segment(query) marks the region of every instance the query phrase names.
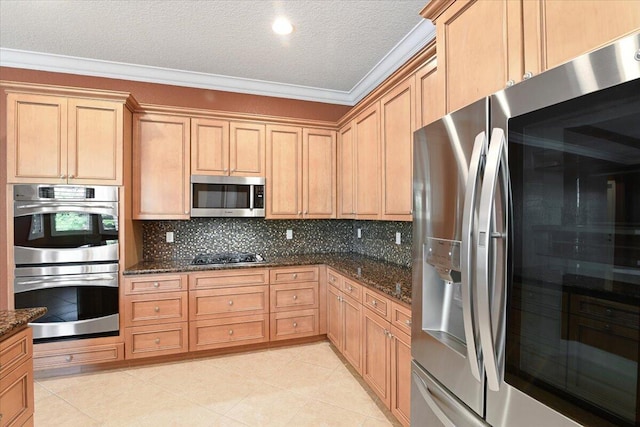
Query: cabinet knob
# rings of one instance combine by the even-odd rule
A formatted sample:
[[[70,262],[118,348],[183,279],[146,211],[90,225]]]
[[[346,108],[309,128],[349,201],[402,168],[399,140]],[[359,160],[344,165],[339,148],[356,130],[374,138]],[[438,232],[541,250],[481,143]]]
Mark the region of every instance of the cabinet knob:
[[[160,311],[160,309],[157,305],[155,308],[154,306],[154,310],[156,313]]]
[[[297,322],[294,321],[293,323],[293,327],[296,328],[297,326]]]
[[[372,300],[371,304],[375,307],[377,307],[377,302],[376,300]]]
[[[75,175],[74,174],[70,174],[69,177],[69,179],[74,179],[75,177]]]
[[[293,295],[293,300],[297,300],[297,295]]]
[[[611,317],[613,313],[611,309],[607,308],[605,311],[605,315],[609,317]]]
[[[303,213],[300,211],[298,211],[298,215],[301,215]]]
[[[61,174],[60,177],[60,179],[65,179],[66,177],[66,175],[65,174]]]
[[[531,78],[532,76],[533,78],[533,73],[531,71],[527,71],[523,76],[523,80],[527,80]]]
[[[233,301],[231,300],[229,300],[228,303],[229,306],[232,306],[233,305]]]
[[[298,278],[297,277],[297,273],[294,273],[293,276],[294,279]]]
[[[160,343],[160,339],[158,338],[155,339],[155,344],[159,344]]]
[[[638,49],[635,54],[634,56],[635,60],[640,61],[640,49]]]
[[[336,278],[332,276],[331,279],[332,282],[335,282],[336,280]]]
[[[353,290],[352,286],[348,286],[348,288],[347,288],[349,292],[353,292]]]
[[[226,173],[227,171],[228,173],[228,168],[227,170],[226,168],[222,171]]]
[[[234,172],[237,170],[234,168],[230,170],[232,171],[230,172]]]
[[[506,87],[511,87],[516,84],[515,83],[515,82],[512,78],[511,80],[508,80],[506,84]]]
[[[412,321],[410,320],[406,320],[405,323],[407,326],[411,326],[412,325]]]
[[[605,324],[604,329],[605,331],[609,331],[611,330],[611,326],[609,324]]]
[[[158,282],[154,282],[153,285],[153,287],[157,288],[159,287],[159,283]]]
[[[65,359],[67,363],[68,362],[71,362],[73,359],[73,355],[67,355]]]
[[[308,213],[308,211],[304,211],[304,215],[307,215]]]
[[[341,297],[339,296],[337,296],[337,300],[340,301],[341,301]]]
[[[233,330],[229,330],[229,335],[233,335]]]

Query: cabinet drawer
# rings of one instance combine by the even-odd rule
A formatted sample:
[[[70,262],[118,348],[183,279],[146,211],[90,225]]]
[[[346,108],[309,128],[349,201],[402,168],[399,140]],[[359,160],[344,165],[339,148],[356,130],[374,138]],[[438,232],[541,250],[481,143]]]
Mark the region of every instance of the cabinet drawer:
[[[346,278],[344,278],[343,281],[341,290],[342,290],[344,294],[351,297],[359,302],[362,302],[363,290],[363,286],[356,282]]]
[[[393,301],[391,305],[392,314],[391,325],[395,327],[399,330],[410,336],[411,336],[411,309],[403,306]]]
[[[269,283],[269,274],[267,269],[257,269],[252,268],[248,269],[220,270],[189,274],[189,289],[193,290],[225,287],[246,286],[264,285]]]
[[[571,314],[587,316],[604,322],[611,323],[638,329],[638,324],[640,324],[640,309],[636,306],[578,294],[571,294]]]
[[[34,352],[34,366],[35,370],[82,365],[95,364],[107,362],[119,361],[124,359],[124,344],[119,343],[103,345],[81,348],[45,351],[41,352]]]
[[[391,302],[386,298],[372,291],[367,288],[364,288],[363,295],[363,305],[371,310],[377,314],[383,317],[390,322],[391,320]]]
[[[260,314],[268,313],[269,302],[268,286],[243,286],[245,287],[213,289],[190,291],[190,320],[198,320],[212,318],[230,317],[234,316]]]
[[[275,284],[286,283],[318,281],[319,275],[318,267],[298,267],[274,269],[270,269],[270,284]]]
[[[309,282],[307,283],[279,284],[270,286],[270,291],[271,311],[274,312],[296,310],[318,308],[318,282]]]
[[[168,292],[155,295],[137,295],[125,297],[125,327],[153,324],[188,321],[188,296],[187,292]]]
[[[190,323],[190,351],[212,349],[265,342],[269,341],[268,330],[268,314],[261,314],[263,315],[241,316],[221,319],[201,320]]]
[[[187,322],[126,328],[125,339],[126,358],[131,359],[164,355],[186,352],[188,349]]]
[[[316,335],[318,334],[319,326],[318,309],[307,310],[273,313],[271,315],[271,340],[280,340],[297,338]]]
[[[0,343],[0,378],[4,378],[10,371],[32,357],[33,351],[32,331],[31,328],[27,328],[17,333]]]
[[[145,293],[165,292],[169,292],[186,290],[186,285],[187,275],[164,275],[162,276],[150,276],[128,277],[124,277],[124,286],[126,295]]]
[[[34,410],[34,394],[33,361],[28,358],[25,362],[18,366],[6,376],[2,378],[0,390],[0,426],[20,426],[27,425],[27,422],[33,414]]]
[[[327,269],[327,280],[329,284],[330,285],[335,287],[338,289],[342,289],[343,279],[343,277],[338,273],[330,269]]]

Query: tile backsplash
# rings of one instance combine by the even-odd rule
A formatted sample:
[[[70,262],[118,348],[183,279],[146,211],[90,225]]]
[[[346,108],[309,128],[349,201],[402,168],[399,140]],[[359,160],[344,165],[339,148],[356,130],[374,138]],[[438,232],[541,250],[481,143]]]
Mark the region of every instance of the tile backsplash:
[[[289,255],[309,253],[355,252],[403,265],[410,265],[411,255],[411,223],[399,222],[337,220],[269,220],[250,218],[196,218],[186,221],[145,221],[143,225],[143,258],[148,261],[161,261],[177,259],[190,259],[202,252],[212,252],[239,251],[259,253],[267,257],[271,254],[278,255]],[[174,243],[166,243],[166,232],[174,232]],[[400,245],[395,244],[395,232],[401,232],[402,241]],[[287,230],[292,230],[293,239],[286,239]],[[362,238],[357,238],[357,227],[362,229]]]

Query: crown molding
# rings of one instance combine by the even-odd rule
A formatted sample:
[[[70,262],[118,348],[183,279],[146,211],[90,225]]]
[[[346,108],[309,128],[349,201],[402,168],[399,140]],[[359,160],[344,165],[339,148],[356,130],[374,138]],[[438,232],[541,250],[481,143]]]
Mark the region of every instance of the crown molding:
[[[419,50],[435,37],[435,28],[429,21],[423,20],[417,25],[349,91],[342,91],[235,77],[116,62],[21,50],[0,48],[0,66],[25,69],[118,79],[240,93],[352,106],[356,104]]]

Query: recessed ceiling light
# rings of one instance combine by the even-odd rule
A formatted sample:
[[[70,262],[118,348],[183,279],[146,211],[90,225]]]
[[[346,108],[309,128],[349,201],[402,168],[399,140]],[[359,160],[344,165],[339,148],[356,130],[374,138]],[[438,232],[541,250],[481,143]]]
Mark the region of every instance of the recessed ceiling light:
[[[285,35],[289,34],[293,31],[293,27],[292,25],[287,18],[281,17],[280,17],[276,19],[272,25],[272,29],[276,34]]]

